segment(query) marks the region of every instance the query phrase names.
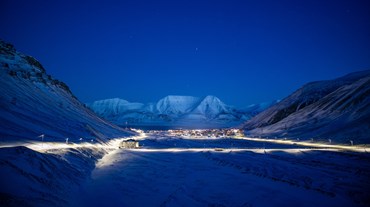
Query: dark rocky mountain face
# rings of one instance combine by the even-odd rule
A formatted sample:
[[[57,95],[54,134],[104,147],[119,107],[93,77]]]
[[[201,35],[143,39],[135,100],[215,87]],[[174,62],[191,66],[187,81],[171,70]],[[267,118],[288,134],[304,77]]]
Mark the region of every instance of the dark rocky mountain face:
[[[370,113],[370,86],[369,82],[370,76],[370,70],[350,74],[340,78],[332,80],[315,82],[307,84],[277,104],[271,107],[245,123],[243,127],[249,134],[257,136],[299,137],[320,139],[324,140],[329,139],[335,140],[339,142],[349,142],[349,140],[355,140],[361,143],[366,143],[370,141],[369,121]]]

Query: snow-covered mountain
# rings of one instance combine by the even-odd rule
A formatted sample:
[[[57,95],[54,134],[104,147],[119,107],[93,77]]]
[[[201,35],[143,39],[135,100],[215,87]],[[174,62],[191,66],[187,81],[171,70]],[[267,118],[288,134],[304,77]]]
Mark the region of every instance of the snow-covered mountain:
[[[19,52],[10,44],[0,41],[0,128],[0,132],[1,142],[35,139],[40,140],[39,135],[44,134],[45,140],[63,141],[66,137],[72,140],[81,138],[100,139],[127,135],[128,133],[122,129],[101,119],[89,109],[84,106],[72,93],[66,84],[49,76],[43,67],[35,58],[23,54]]]
[[[95,103],[96,114],[97,113],[103,115],[115,115],[120,114],[126,111],[129,111],[141,109],[143,106],[143,104],[139,103],[131,103],[125,100],[117,98],[113,99],[105,100],[103,100]]]
[[[170,95],[161,99],[156,103],[140,104],[142,103],[131,103],[125,100],[117,98],[97,101],[87,105],[100,116],[122,126],[149,126],[156,127],[160,126],[165,127],[202,128],[225,127],[235,126],[247,120],[254,115],[260,112],[264,109],[277,102],[264,103],[260,105],[253,105],[248,108],[238,109],[227,105],[215,96],[207,96],[203,98],[188,96],[178,96]]]
[[[242,128],[246,129],[248,134],[264,136],[295,137],[308,138],[323,140],[329,140],[349,143],[351,139],[358,143],[370,143],[370,70],[360,72],[352,73],[338,79],[308,83],[280,102],[254,117],[245,124]]]
[[[198,104],[200,100],[199,98],[190,96],[167,96],[157,102],[156,105],[156,112],[159,114],[165,114],[170,115],[179,116],[185,113],[187,113],[193,110],[194,105]]]
[[[200,114],[205,116],[206,117],[211,119],[216,117],[221,114],[230,114],[233,112],[230,107],[229,107],[222,102],[221,100],[216,97],[212,96],[206,96],[192,112],[194,114]]]

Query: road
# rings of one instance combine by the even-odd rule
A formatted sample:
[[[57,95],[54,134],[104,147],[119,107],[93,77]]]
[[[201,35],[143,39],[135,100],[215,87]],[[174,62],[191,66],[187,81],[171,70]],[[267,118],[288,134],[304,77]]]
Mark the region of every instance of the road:
[[[145,145],[140,149],[118,149],[113,151],[98,162],[89,180],[76,192],[79,196],[74,198],[72,202],[75,206],[107,206],[111,205],[132,206],[295,206],[361,206],[369,196],[365,186],[370,186],[369,180],[370,170],[369,155],[365,153],[346,152],[336,149],[310,149],[280,144],[264,145],[264,150],[259,142],[248,140],[236,141],[232,139],[224,139],[209,141],[179,139],[166,137],[159,138],[150,136],[141,142]],[[242,149],[236,146],[250,146]]]

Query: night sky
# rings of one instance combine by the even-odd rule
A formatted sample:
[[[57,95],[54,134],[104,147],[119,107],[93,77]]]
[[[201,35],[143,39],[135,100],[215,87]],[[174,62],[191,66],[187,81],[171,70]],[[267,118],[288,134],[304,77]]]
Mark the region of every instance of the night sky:
[[[101,99],[118,97],[135,102],[154,102],[167,95],[191,95],[196,96],[215,95],[228,104],[238,106],[284,98],[303,84],[311,81],[335,78],[354,71],[370,69],[370,1],[326,1],[322,0],[292,1],[230,1],[138,1],[36,1],[0,0],[0,38],[13,44],[18,50],[35,57],[43,64],[49,74],[67,83],[75,95],[83,102],[89,102]]]

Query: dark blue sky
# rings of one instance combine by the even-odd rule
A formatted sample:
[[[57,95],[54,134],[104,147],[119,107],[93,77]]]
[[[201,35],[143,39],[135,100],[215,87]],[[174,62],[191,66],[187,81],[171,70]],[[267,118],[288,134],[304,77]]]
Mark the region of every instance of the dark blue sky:
[[[310,81],[334,78],[351,72],[370,68],[370,1],[326,1],[322,0],[292,1],[230,1],[120,1],[35,1],[1,0],[0,5],[0,38],[12,43],[19,50],[35,57],[40,61],[51,75],[67,83],[78,98],[85,103],[100,99],[118,97],[137,102],[153,102],[169,94],[202,96],[210,94],[217,96],[227,104],[241,106],[285,97],[305,83]]]

